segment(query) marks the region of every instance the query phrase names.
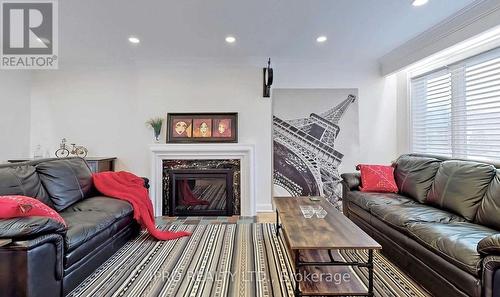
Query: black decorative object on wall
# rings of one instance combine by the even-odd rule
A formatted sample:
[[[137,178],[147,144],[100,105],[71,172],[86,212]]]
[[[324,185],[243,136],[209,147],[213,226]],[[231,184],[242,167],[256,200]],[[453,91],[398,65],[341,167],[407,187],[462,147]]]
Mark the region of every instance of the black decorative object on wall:
[[[271,93],[271,86],[273,82],[273,69],[270,67],[271,61],[270,57],[268,61],[267,67],[263,68],[263,97],[267,98],[270,97]]]

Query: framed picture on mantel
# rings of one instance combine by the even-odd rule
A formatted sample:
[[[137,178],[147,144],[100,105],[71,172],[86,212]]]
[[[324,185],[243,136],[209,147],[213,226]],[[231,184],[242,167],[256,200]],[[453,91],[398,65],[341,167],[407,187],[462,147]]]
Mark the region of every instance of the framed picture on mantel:
[[[238,113],[168,113],[167,118],[167,143],[234,143],[238,142]]]

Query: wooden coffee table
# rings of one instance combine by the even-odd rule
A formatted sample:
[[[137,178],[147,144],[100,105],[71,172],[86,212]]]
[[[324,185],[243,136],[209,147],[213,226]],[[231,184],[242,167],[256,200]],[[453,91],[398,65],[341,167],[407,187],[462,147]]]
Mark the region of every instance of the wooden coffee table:
[[[381,249],[380,245],[340,212],[330,203],[323,198],[318,201],[312,201],[307,197],[274,197],[273,201],[276,211],[276,231],[278,237],[281,229],[288,252],[294,263],[294,270],[296,278],[294,290],[297,297],[302,296],[373,296],[373,251]],[[350,275],[349,280],[341,283],[334,283],[326,281],[303,281],[297,278],[298,274],[306,276],[312,273],[319,275]],[[354,261],[346,261],[340,257],[340,250],[368,250],[368,262]],[[328,214],[320,220],[315,214],[312,218],[305,218],[299,206],[321,206]],[[364,267],[368,269],[368,287],[359,279],[350,266]]]

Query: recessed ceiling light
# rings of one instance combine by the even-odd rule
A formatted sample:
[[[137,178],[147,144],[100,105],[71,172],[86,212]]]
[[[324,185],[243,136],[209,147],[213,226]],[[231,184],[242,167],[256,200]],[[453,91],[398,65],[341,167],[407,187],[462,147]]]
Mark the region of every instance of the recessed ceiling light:
[[[236,40],[237,39],[233,36],[227,36],[225,39],[226,42],[229,43],[234,43]]]
[[[317,37],[316,41],[320,43],[324,43],[323,42],[327,41],[327,37],[325,36],[320,36],[318,37]]]
[[[128,38],[128,40],[129,42],[134,44],[138,44],[140,43],[140,39],[136,37],[132,36]]]
[[[413,0],[412,3],[413,6],[420,6],[424,5],[428,3],[428,0]]]

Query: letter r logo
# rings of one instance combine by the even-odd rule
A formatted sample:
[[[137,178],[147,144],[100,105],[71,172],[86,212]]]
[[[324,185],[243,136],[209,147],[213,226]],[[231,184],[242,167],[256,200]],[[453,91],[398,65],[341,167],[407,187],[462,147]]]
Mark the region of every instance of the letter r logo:
[[[2,5],[2,38],[3,54],[20,55],[49,55],[53,54],[53,3],[47,2],[33,3],[5,2]]]

